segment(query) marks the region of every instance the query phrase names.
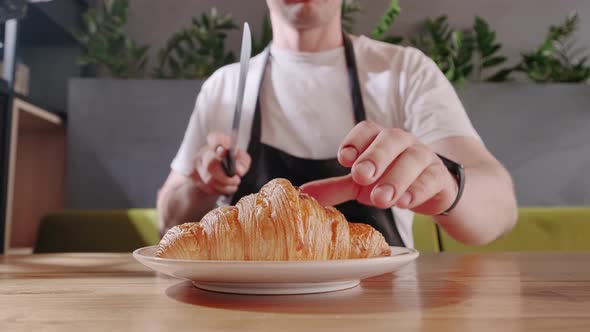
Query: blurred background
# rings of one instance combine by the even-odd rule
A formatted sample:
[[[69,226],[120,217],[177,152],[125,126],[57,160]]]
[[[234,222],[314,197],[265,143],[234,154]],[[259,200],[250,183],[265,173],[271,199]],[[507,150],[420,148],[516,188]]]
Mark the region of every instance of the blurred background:
[[[0,83],[1,193],[0,248],[42,251],[126,251],[158,240],[155,205],[157,191],[169,171],[169,165],[178,148],[202,82],[219,67],[235,61],[241,35],[239,28],[246,20],[252,26],[255,52],[260,52],[272,38],[265,1],[211,0],[103,0],[0,0],[0,36],[2,60],[2,79]],[[344,1],[343,8],[344,29],[355,34],[362,34],[386,42],[419,48],[433,58],[454,85],[474,124],[490,150],[504,163],[514,178],[523,219],[533,219],[534,229],[515,229],[515,235],[496,246],[514,245],[516,249],[579,247],[586,242],[590,221],[586,207],[590,202],[590,90],[588,83],[590,76],[590,1],[581,0],[399,0]],[[447,238],[438,236],[432,250],[457,247]],[[576,227],[558,231],[555,223],[565,219],[579,221]]]

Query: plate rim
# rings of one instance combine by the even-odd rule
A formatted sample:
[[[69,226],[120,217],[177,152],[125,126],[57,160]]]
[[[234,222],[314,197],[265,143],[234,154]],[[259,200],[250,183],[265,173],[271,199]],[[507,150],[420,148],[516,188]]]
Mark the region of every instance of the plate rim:
[[[158,247],[158,245],[152,245],[139,248],[133,251],[132,255],[137,260],[142,260],[142,259],[160,263],[188,264],[243,265],[258,265],[262,264],[273,265],[321,265],[332,264],[332,265],[356,263],[376,263],[381,261],[385,261],[402,256],[414,256],[413,259],[420,257],[420,252],[414,248],[395,246],[388,246],[392,249],[405,251],[392,256],[388,256],[367,258],[345,259],[333,260],[320,260],[298,261],[271,261],[253,260],[249,261],[241,260],[196,260],[184,259],[164,258],[144,255],[139,252],[148,249]]]

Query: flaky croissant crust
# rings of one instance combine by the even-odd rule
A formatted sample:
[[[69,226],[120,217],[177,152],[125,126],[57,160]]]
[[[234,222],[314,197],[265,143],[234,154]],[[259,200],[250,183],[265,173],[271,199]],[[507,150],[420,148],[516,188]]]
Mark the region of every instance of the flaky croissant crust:
[[[344,216],[334,207],[323,207],[312,197],[302,192],[285,179],[275,179],[264,185],[258,193],[246,196],[239,200],[235,206],[219,207],[206,214],[200,222],[188,223],[176,226],[169,230],[161,240],[156,257],[195,260],[279,261],[330,260],[389,256],[390,250],[382,234],[367,224],[348,223]]]

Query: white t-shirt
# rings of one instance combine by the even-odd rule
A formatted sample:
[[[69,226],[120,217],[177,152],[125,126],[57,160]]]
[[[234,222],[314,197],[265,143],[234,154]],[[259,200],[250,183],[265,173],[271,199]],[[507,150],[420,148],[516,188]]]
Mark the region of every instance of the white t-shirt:
[[[262,142],[300,158],[317,159],[336,158],[338,148],[345,136],[355,124],[345,57],[343,48],[316,53],[295,52],[271,46],[270,56],[261,91]],[[352,38],[367,119],[386,127],[402,128],[413,134],[425,145],[450,136],[467,136],[480,139],[472,125],[453,87],[433,61],[418,50],[384,43],[361,36]],[[171,165],[172,169],[187,176],[193,171],[194,159],[198,151],[206,142],[206,135],[213,130],[229,133],[233,117],[239,73],[239,64],[231,64],[218,70],[203,84],[181,146]],[[238,144],[241,149],[247,150],[258,89],[264,62],[264,53],[251,58],[246,88]],[[406,246],[413,247],[412,226],[413,212],[393,208],[397,226]]]

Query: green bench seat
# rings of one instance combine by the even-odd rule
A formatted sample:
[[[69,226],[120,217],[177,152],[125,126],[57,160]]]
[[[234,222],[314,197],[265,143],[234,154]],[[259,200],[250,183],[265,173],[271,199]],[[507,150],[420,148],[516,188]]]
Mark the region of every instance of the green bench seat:
[[[65,211],[53,213],[46,216],[41,220],[37,241],[34,249],[34,253],[75,252],[130,252],[141,247],[157,244],[159,240],[159,234],[157,222],[157,212],[153,209],[130,209],[126,210],[97,210]]]
[[[511,251],[590,251],[590,207],[570,207],[536,208],[519,208],[519,221],[512,231],[493,242],[483,246],[467,246],[454,240],[445,233],[441,233],[441,244],[443,251],[452,252],[488,252]]]

